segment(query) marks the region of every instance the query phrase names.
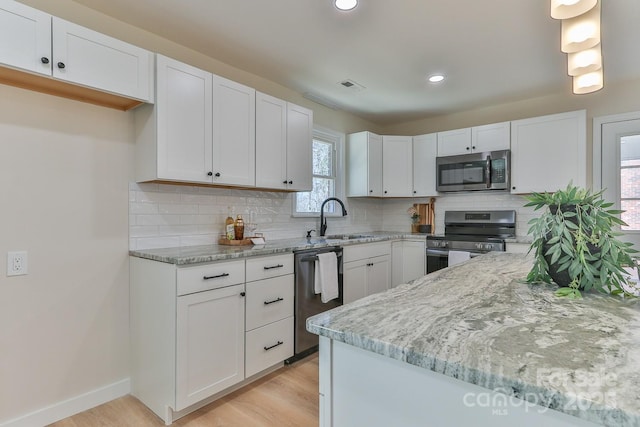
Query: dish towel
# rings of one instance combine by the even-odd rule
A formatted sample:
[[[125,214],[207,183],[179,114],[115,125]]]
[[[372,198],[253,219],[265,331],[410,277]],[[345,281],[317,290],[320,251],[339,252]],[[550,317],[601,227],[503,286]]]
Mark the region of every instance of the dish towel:
[[[318,253],[315,263],[314,292],[317,294],[321,294],[321,300],[323,304],[339,297],[337,261],[337,257],[335,252]]]
[[[460,251],[450,250],[448,253],[448,267],[458,264],[462,263],[469,260],[470,258],[470,252],[466,251]]]

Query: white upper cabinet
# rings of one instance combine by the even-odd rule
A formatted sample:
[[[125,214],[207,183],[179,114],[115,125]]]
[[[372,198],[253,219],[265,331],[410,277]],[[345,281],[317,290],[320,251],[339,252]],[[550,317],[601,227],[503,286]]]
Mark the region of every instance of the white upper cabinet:
[[[471,128],[472,134],[472,152],[486,152],[491,151],[506,150],[510,149],[510,122],[503,122],[473,127]]]
[[[309,191],[312,187],[312,136],[313,118],[312,111],[285,101],[256,91],[256,187],[303,191]]]
[[[191,182],[212,183],[212,157],[212,75],[202,70],[160,55],[157,55],[157,90],[156,117],[148,125],[157,125],[157,175],[153,178]],[[147,107],[150,112],[153,107]]]
[[[382,137],[373,133],[365,131],[348,135],[346,151],[347,163],[347,197],[382,197],[383,193],[383,188],[382,167],[383,163],[382,154]]]
[[[566,187],[571,180],[575,186],[587,186],[586,177],[586,109],[570,112],[550,115],[514,121],[511,122],[511,173],[512,193],[552,192]]]
[[[13,1],[4,0],[0,2],[0,64],[10,67],[93,89],[146,102],[153,102],[153,53],[149,51],[66,21]],[[100,97],[88,92],[79,94],[64,87],[40,80],[12,76],[13,80],[20,81],[36,90],[115,107],[118,102],[107,96]],[[137,105],[122,103],[119,107],[131,107]]]
[[[471,128],[465,128],[463,129],[459,129],[441,132],[437,132],[437,152],[439,157],[462,154],[471,152]]]
[[[383,197],[411,197],[413,194],[413,153],[412,137],[402,136],[383,136],[383,171],[382,175],[383,179]]]
[[[0,64],[50,76],[52,63],[51,50],[51,15],[45,13],[22,4],[16,1],[2,0],[0,4]]]
[[[153,54],[146,50],[61,19],[53,17],[53,76],[58,79],[146,101],[153,100],[152,79]]]
[[[313,111],[294,104],[287,103],[287,189],[298,191],[310,191],[312,188],[312,147]]]
[[[501,150],[506,150],[510,148],[510,121],[492,124],[441,132],[437,133],[438,143],[438,156],[447,156],[478,152],[483,152]]]
[[[286,101],[256,91],[256,186],[264,188],[287,189],[287,105]]]
[[[213,75],[213,184],[219,184],[245,186],[255,186],[255,90],[249,87],[218,76]]]
[[[419,197],[436,196],[436,168],[437,146],[437,133],[413,136],[413,197]]]

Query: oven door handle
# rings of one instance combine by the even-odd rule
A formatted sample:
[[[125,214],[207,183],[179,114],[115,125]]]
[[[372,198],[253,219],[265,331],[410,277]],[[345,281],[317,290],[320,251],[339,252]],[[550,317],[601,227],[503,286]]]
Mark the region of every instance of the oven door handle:
[[[486,182],[486,186],[488,189],[491,188],[491,162],[492,160],[490,155],[487,155],[485,168]]]
[[[429,256],[448,256],[448,250],[432,249],[427,249],[426,253],[428,257]]]

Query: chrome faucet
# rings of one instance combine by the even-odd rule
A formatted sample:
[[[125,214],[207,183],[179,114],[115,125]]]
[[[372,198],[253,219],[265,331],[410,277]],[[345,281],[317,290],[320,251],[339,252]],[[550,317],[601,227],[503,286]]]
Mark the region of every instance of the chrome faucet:
[[[343,202],[339,199],[335,197],[329,197],[322,202],[320,210],[320,236],[324,236],[327,228],[326,218],[324,216],[324,207],[327,202],[332,201],[337,201],[341,205],[342,209],[342,216],[347,216],[347,212]]]

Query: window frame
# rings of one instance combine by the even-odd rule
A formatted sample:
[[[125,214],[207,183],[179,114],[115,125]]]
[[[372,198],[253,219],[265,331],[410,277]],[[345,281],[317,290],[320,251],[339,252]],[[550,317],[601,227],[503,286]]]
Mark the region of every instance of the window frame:
[[[312,133],[312,140],[317,140],[332,143],[334,147],[333,156],[333,162],[334,166],[333,170],[334,188],[334,196],[341,199],[347,206],[347,202],[344,198],[345,190],[344,155],[344,148],[345,134],[319,125],[314,125]],[[320,218],[320,212],[299,212],[296,210],[297,206],[297,200],[298,194],[304,192],[296,192],[292,198],[292,217],[311,218]],[[325,212],[325,217],[337,217],[342,215],[337,208],[335,213]],[[315,177],[328,178],[323,175],[312,175]]]

